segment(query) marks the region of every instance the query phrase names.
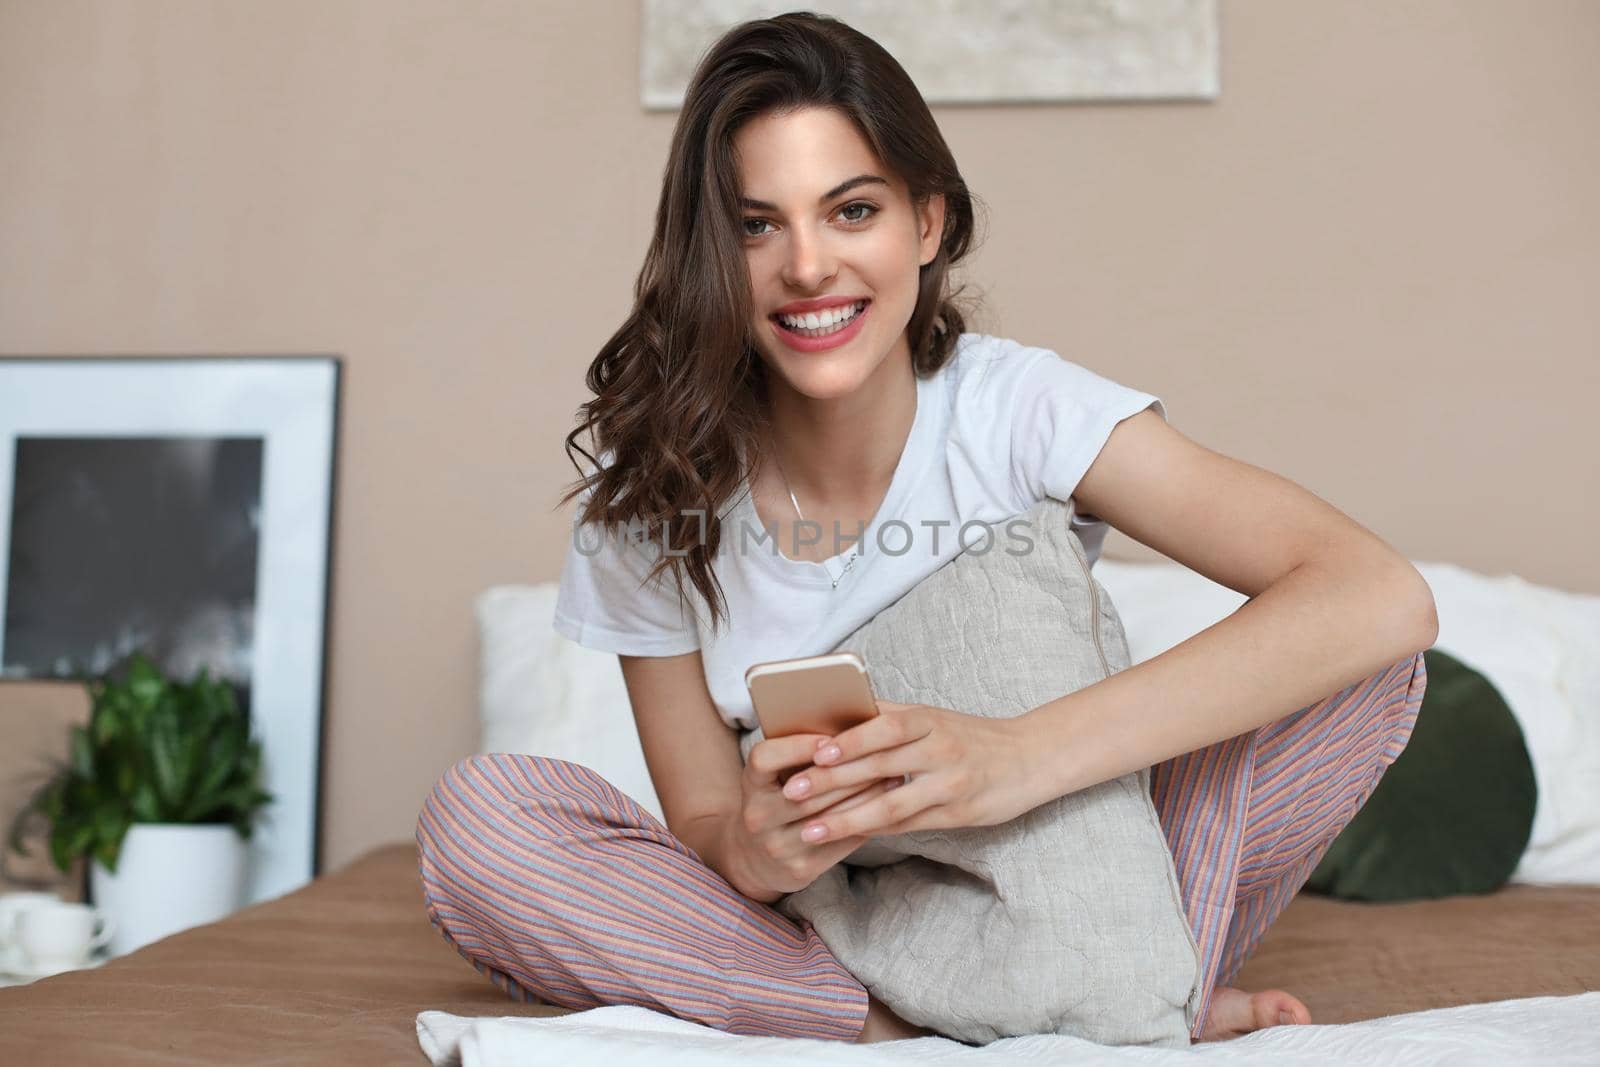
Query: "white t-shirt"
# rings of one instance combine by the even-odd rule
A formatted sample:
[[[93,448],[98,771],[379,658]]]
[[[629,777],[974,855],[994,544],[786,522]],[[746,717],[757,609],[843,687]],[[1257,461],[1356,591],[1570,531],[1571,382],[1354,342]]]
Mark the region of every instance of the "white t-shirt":
[[[1023,515],[1047,496],[1066,502],[1118,422],[1153,405],[1165,420],[1165,407],[1158,397],[1120,384],[1043,349],[988,335],[965,333],[945,366],[930,378],[918,378],[916,415],[886,496],[860,541],[860,555],[849,565],[856,528],[840,529],[842,551],[821,563],[790,558],[795,533],[789,520],[763,528],[750,500],[748,485],[722,506],[722,541],[712,563],[727,602],[728,614],[713,633],[704,599],[686,580],[689,605],[682,604],[670,573],[644,587],[641,581],[662,550],[660,529],[647,530],[648,542],[573,524],[553,620],[556,631],[589,648],[628,655],[669,656],[700,649],[710,694],[723,721],[733,728],[755,729],[757,723],[742,676],[752,663],[825,653],[964,548],[1023,551],[1035,535],[1008,528],[1004,520]],[[1108,525],[1093,515],[1073,516],[1091,564],[1098,559]],[[821,544],[834,546],[833,531],[816,525]],[[998,524],[991,533],[962,527],[969,522]]]

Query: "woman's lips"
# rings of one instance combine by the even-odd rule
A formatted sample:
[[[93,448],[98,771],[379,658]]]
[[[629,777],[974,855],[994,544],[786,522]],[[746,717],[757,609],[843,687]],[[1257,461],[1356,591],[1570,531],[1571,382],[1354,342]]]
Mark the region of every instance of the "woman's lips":
[[[831,334],[815,337],[808,337],[788,329],[775,317],[769,318],[778,337],[783,343],[794,350],[811,353],[833,349],[848,343],[861,331],[863,321],[871,311],[872,301],[868,299],[864,306],[845,327]]]

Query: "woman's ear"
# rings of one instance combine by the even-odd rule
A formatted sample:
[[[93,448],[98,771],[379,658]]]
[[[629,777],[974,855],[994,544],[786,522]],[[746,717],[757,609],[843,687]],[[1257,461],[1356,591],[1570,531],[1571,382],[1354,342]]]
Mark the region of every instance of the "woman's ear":
[[[918,209],[919,231],[919,263],[924,266],[932,262],[938,255],[942,242],[945,212],[945,198],[942,192],[928,195]]]

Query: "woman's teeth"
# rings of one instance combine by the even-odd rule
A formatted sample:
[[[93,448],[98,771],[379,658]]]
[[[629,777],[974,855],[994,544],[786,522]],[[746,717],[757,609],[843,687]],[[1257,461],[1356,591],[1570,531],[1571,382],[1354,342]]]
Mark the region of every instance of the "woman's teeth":
[[[866,301],[862,300],[852,304],[799,315],[789,315],[779,314],[777,318],[783,326],[804,336],[819,337],[836,332],[844,327],[864,308]]]

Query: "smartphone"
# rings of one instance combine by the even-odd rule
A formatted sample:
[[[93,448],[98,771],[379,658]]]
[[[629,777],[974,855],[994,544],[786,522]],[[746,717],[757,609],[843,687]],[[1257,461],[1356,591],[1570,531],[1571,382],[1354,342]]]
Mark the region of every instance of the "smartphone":
[[[836,734],[876,716],[878,711],[867,668],[859,656],[852,652],[842,652],[754,664],[745,672],[745,682],[764,737],[773,738],[799,733]]]

